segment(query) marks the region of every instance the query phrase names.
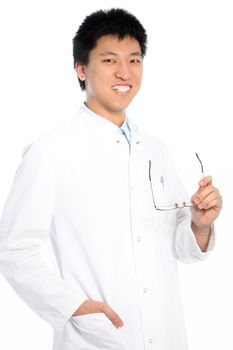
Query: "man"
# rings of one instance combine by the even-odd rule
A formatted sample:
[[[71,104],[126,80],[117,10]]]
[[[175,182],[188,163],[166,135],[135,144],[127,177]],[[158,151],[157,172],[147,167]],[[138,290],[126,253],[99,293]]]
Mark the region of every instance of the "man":
[[[145,30],[134,16],[121,9],[114,9],[107,11],[97,11],[86,18],[79,28],[73,41],[74,64],[81,87],[86,93],[86,100],[75,119],[32,144],[25,153],[18,171],[3,214],[0,231],[0,267],[3,274],[24,301],[54,328],[54,350],[95,350],[100,349],[131,350],[187,350],[177,273],[177,259],[186,262],[199,261],[207,256],[212,248],[214,239],[213,224],[221,209],[221,197],[209,176],[202,178],[190,203],[185,203],[186,195],[165,147],[157,140],[138,129],[126,116],[125,110],[140,88],[147,39]],[[51,270],[43,259],[40,249],[51,241],[58,272]]]

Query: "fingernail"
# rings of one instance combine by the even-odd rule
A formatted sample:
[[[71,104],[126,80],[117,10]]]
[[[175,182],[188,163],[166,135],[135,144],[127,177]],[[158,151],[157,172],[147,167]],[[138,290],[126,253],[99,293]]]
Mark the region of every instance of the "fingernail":
[[[119,321],[118,323],[118,327],[122,327],[124,325],[123,321]]]

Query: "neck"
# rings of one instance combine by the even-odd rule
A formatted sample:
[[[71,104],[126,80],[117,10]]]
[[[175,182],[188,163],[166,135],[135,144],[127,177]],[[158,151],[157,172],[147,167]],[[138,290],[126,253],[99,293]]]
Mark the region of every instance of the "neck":
[[[116,112],[108,110],[104,108],[91,103],[89,101],[85,101],[85,105],[92,111],[100,116],[108,120],[113,123],[119,127],[121,127],[123,124],[125,120],[125,111]]]

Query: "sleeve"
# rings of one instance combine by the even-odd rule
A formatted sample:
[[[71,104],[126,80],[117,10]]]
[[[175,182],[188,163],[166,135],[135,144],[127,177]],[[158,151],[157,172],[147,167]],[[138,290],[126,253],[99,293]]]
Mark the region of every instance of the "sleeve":
[[[194,234],[191,227],[191,220],[190,209],[186,208],[180,211],[178,217],[178,224],[176,232],[175,243],[175,248],[178,259],[182,262],[186,263],[190,263],[206,259],[209,255],[212,250],[213,250],[215,242],[215,235],[214,226],[212,226],[211,233],[208,246],[206,251],[202,252],[197,242]]]
[[[54,186],[53,179],[48,167],[38,151],[36,146],[32,145],[26,152],[16,173],[12,188],[5,205],[2,218],[0,224],[0,271],[16,292],[35,312],[57,330],[61,329],[78,307],[86,298],[82,291],[70,286],[46,261],[43,251],[44,247],[48,244],[50,228],[53,217],[54,203]]]
[[[190,263],[206,259],[214,247],[215,241],[215,235],[214,224],[212,227],[211,234],[208,246],[206,251],[202,252],[198,244],[195,236],[192,230],[191,225],[192,221],[190,208],[185,208],[176,210],[177,220],[177,226],[175,235],[174,246],[177,257],[180,261],[186,263]],[[176,168],[170,156],[169,151],[165,148],[166,155],[164,157],[166,160],[167,173],[169,174],[169,179],[171,190],[175,192],[175,197],[180,204],[187,199],[187,193],[177,173]]]

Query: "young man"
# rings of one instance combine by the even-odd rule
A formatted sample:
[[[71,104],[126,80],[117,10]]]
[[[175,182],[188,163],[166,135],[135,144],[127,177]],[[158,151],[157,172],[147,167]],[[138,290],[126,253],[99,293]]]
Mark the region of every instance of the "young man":
[[[202,179],[190,203],[184,203],[187,198],[182,185],[178,178],[166,149],[159,141],[139,130],[126,116],[125,110],[140,88],[147,37],[144,28],[134,16],[121,9],[94,12],[84,20],[73,41],[74,64],[81,87],[86,93],[86,100],[75,119],[32,144],[25,153],[18,171],[3,214],[0,231],[0,269],[9,282],[27,304],[54,327],[54,350],[95,350],[99,349],[130,350],[186,350],[187,348],[177,274],[177,259],[186,262],[198,261],[207,257],[213,245],[213,234],[212,226],[221,209],[221,197],[209,176]],[[43,259],[41,249],[50,239],[59,272],[51,271]]]

